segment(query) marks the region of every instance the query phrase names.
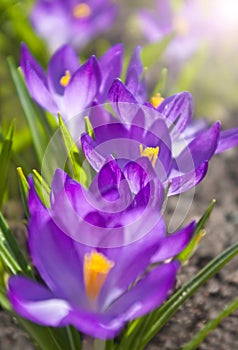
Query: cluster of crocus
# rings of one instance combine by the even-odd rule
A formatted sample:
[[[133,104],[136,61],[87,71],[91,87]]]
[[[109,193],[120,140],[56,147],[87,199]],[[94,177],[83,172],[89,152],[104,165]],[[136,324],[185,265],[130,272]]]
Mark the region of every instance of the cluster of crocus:
[[[130,159],[136,160],[141,156],[148,157],[151,161],[152,166],[150,172],[151,177],[158,177],[163,183],[165,188],[169,186],[168,195],[174,195],[187,191],[198,184],[206,174],[209,161],[213,155],[224,151],[238,144],[238,128],[222,131],[219,120],[210,127],[204,120],[193,120],[193,100],[191,95],[186,92],[177,94],[164,99],[158,96],[151,99],[152,103],[139,104],[131,93],[121,81],[115,80],[109,92],[109,97],[112,106],[117,115],[117,120],[108,112],[99,113],[101,106],[95,107],[91,115],[91,121],[94,128],[94,139],[87,134],[82,135],[82,146],[86,157],[94,169],[98,171],[110,153],[116,154],[119,162],[123,164]]]
[[[167,235],[165,223],[162,215],[165,195],[175,195],[187,191],[198,184],[204,177],[207,171],[208,163],[214,154],[221,152],[238,144],[238,128],[222,132],[219,120],[211,126],[201,120],[193,120],[193,99],[189,93],[183,92],[164,99],[158,94],[147,101],[147,92],[144,80],[139,47],[134,51],[126,73],[125,84],[120,79],[123,56],[122,45],[115,45],[99,59],[93,56],[81,66],[73,49],[65,45],[51,57],[47,77],[26,47],[22,45],[21,66],[29,92],[40,105],[55,115],[60,112],[67,122],[77,115],[77,123],[82,123],[85,108],[92,127],[90,135],[85,132],[77,136],[87,161],[96,172],[90,187],[86,189],[60,169],[56,170],[51,187],[50,207],[46,208],[39,199],[32,178],[30,178],[29,204],[30,218],[28,227],[31,258],[45,285],[30,280],[23,276],[12,276],[9,281],[9,298],[15,310],[22,316],[40,324],[58,327],[72,325],[84,333],[103,339],[115,337],[127,322],[146,314],[161,305],[175,285],[177,271],[180,265],[178,255],[189,243],[196,228],[195,221],[173,234]]]
[[[187,227],[167,237],[164,221],[160,211],[164,196],[163,186],[158,179],[150,181],[142,164],[150,160],[141,158],[141,163],[130,162],[121,170],[114,159],[109,159],[96,176],[88,191],[61,170],[56,170],[51,189],[51,208],[45,208],[36,193],[32,179],[30,179],[29,206],[31,216],[28,227],[30,252],[33,262],[46,285],[39,283],[22,276],[10,277],[8,296],[15,310],[22,316],[39,324],[59,327],[69,325],[73,325],[81,331],[94,337],[103,338],[115,337],[127,321],[140,317],[157,307],[164,301],[175,284],[177,271],[180,265],[179,261],[174,258],[188,243],[196,227],[195,222],[191,222]]]
[[[72,0],[56,0],[52,1],[46,0],[38,0],[34,6],[31,13],[31,21],[37,33],[45,39],[52,53],[62,45],[68,43],[72,44],[76,48],[82,48],[90,41],[101,33],[105,32],[113,23],[117,15],[117,6],[109,0],[88,0],[84,1]]]

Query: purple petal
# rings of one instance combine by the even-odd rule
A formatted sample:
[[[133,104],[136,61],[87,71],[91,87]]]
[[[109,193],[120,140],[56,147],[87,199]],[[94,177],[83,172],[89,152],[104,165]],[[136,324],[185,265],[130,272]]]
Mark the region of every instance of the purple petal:
[[[143,67],[140,56],[141,52],[141,47],[137,46],[139,47],[136,47],[133,53],[127,69],[125,84],[128,90],[134,95],[137,91],[138,86],[141,76],[143,72]]]
[[[231,129],[224,131],[221,132],[220,137],[217,148],[216,149],[215,154],[218,154],[226,150],[234,147],[238,145],[238,128],[233,128],[235,129]]]
[[[9,286],[8,297],[15,311],[25,318],[35,323],[47,326],[60,327],[65,325],[64,318],[69,314],[71,307],[67,301],[58,298],[54,296],[52,292],[51,292],[43,286],[22,276],[12,276],[9,281]]]
[[[43,72],[41,68],[33,58],[25,45],[22,45],[21,52],[21,68],[25,77],[25,82],[30,94],[36,102],[44,108],[49,111],[53,114],[57,114],[58,110],[57,106],[53,100],[46,83],[46,79]]]
[[[114,79],[120,77],[122,69],[123,51],[123,46],[122,44],[119,44],[115,45],[111,48],[101,57],[99,62],[102,73],[102,80],[100,88],[100,95],[99,100],[101,103],[105,101],[107,99],[108,93]]]
[[[90,114],[90,121],[94,129],[96,129],[96,128],[100,126],[104,126],[111,123],[115,122],[115,120],[108,111],[105,110],[105,108],[95,104],[91,109]],[[94,132],[95,134],[95,130],[94,130]],[[99,135],[100,137],[100,134]]]
[[[72,77],[69,83],[66,87],[64,97],[65,109],[69,118],[75,117],[91,104],[96,96],[97,95],[101,80],[101,75],[97,60],[93,55],[89,60],[76,71]]]
[[[70,71],[71,77],[75,71],[79,68],[79,61],[75,51],[74,52],[73,48],[68,45],[64,45],[59,49],[57,51],[52,57],[49,63],[48,72],[48,79],[49,87],[54,94],[59,95],[63,95],[65,89],[64,87],[60,85],[60,79],[65,75],[66,71]]]
[[[157,110],[166,118],[168,123],[168,127],[172,129],[171,132],[171,137],[174,139],[180,136],[183,131],[190,122],[193,114],[193,98],[191,94],[186,92],[183,92],[167,98],[160,104]]]
[[[119,298],[111,307],[108,311],[108,313],[114,313],[125,314],[122,316],[129,321],[142,316],[160,306],[165,300],[168,296],[171,289],[175,286],[176,280],[176,274],[179,267],[179,263],[174,261],[168,264],[164,264],[154,269],[150,272],[145,277],[126,293]]]
[[[81,142],[83,151],[86,158],[90,164],[93,168],[95,170],[98,172],[102,167],[106,160],[102,155],[95,150],[95,149],[97,145],[95,141],[87,134],[83,134],[81,138]]]
[[[28,61],[31,67],[36,73],[45,85],[46,83],[46,77],[44,71],[31,54],[27,46],[23,43],[21,44],[20,61],[20,66],[24,74],[25,74],[26,66],[26,64]]]
[[[131,190],[134,194],[137,194],[142,188],[146,186],[149,181],[150,178],[146,171],[144,167],[137,162],[132,161],[128,163],[127,164],[123,170],[124,175],[128,182],[130,186]],[[149,168],[151,173],[152,169],[150,169],[150,163],[148,159],[144,158],[142,158],[144,162],[146,169]]]
[[[111,318],[104,314],[98,314],[80,309],[76,308],[65,300],[56,298],[49,290],[37,283],[22,276],[15,276],[10,278],[9,285],[8,297],[15,311],[25,318],[33,322],[44,326],[61,327],[72,325],[82,332],[98,338],[110,338],[116,336],[125,322],[124,320],[118,320],[117,322],[113,322],[115,318]]]
[[[55,222],[62,230],[70,235],[70,233],[74,232],[79,234],[80,226],[83,219],[88,213],[94,210],[94,208],[92,205],[90,195],[88,191],[84,190],[80,184],[65,174],[62,170],[58,169],[55,173],[52,184],[51,195],[51,213],[53,218]]]
[[[159,152],[158,157],[155,168],[157,175],[162,181],[166,178],[170,170],[171,166],[172,159],[171,146],[171,141],[169,131],[163,119],[156,112],[157,116],[156,115],[157,119],[153,122],[145,136],[143,142],[145,147],[159,147]],[[150,112],[151,116],[155,113],[151,110]]]
[[[171,184],[170,185],[168,193],[169,196],[179,194],[185,192],[194,187],[199,183],[200,183],[205,176],[207,172],[208,167],[208,163],[207,161],[203,163],[199,167],[185,174],[178,176],[174,176],[170,175],[170,178],[167,184],[167,185]]]
[[[217,145],[219,141],[220,133],[220,122],[217,122],[207,130],[201,133],[192,141],[190,143],[182,152],[176,159],[176,167],[179,171],[184,173],[188,172],[197,168],[206,161],[209,161],[215,152]]]
[[[189,225],[182,229],[172,234],[161,240],[161,242],[158,250],[155,254],[152,259],[152,263],[156,263],[173,257],[180,253],[187,245],[192,237],[193,234],[196,228],[196,222],[194,221],[189,224]]]
[[[139,239],[131,239],[134,237],[128,237],[128,243],[123,245],[120,247],[112,249],[102,249],[103,253],[111,260],[115,262],[115,266],[110,272],[110,277],[106,280],[101,293],[99,302],[106,306],[110,305],[110,303],[127,290],[129,285],[135,281],[139,276],[143,274],[150,263],[152,257],[158,249],[161,239],[165,237],[165,224],[163,219],[158,211],[152,210],[150,208],[145,214],[143,213],[137,223],[133,223],[128,226],[128,235],[136,234]],[[144,230],[144,234],[139,238],[141,234],[140,230]]]
[[[119,189],[121,182],[126,179],[125,178],[120,168],[115,160],[111,160],[104,165],[98,174],[97,178],[96,179],[98,186],[99,190],[103,197],[110,201],[116,200],[120,195],[119,194]]]
[[[30,182],[29,200],[30,218],[28,226],[29,238],[29,247],[32,259],[40,274],[52,292],[60,298],[65,298],[74,301],[75,303],[79,300],[84,300],[83,288],[82,263],[75,249],[74,243],[52,220],[49,211],[41,205],[38,210],[35,210],[39,203],[39,199],[35,192],[33,185]],[[70,225],[70,218],[67,217],[68,221],[68,225]],[[60,216],[66,216],[67,212],[62,215],[61,211]]]
[[[116,79],[113,83],[110,89],[109,94],[109,98],[111,102],[112,106],[115,111],[120,117],[122,121],[122,122],[127,123],[132,123],[131,122],[137,113],[139,108],[139,107],[135,98],[133,95],[124,85],[119,79]]]

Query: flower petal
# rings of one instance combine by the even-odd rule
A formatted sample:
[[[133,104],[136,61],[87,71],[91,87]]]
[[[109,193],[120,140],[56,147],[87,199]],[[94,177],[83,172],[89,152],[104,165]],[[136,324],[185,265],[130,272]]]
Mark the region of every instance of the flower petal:
[[[135,98],[133,95],[118,78],[113,83],[110,89],[109,94],[109,98],[111,102],[113,108],[118,115],[119,115],[122,122],[127,123],[125,124],[131,123],[136,114],[137,114],[139,107]]]
[[[219,141],[220,133],[220,122],[216,122],[215,124],[211,126],[208,130],[202,132],[192,141],[189,144],[180,154],[176,159],[176,168],[181,172],[188,172],[197,168],[205,161],[209,161],[215,152],[217,145]]]
[[[95,170],[98,172],[102,167],[106,160],[102,155],[95,150],[95,149],[97,145],[95,141],[87,134],[83,134],[81,138],[81,143],[84,154],[86,158],[90,164],[93,168]]]
[[[143,274],[150,263],[152,257],[156,252],[159,246],[160,242],[165,236],[165,223],[160,213],[156,210],[150,208],[140,215],[138,219],[126,226],[124,226],[124,234],[127,240],[124,244],[119,247],[112,249],[102,249],[102,252],[111,260],[115,262],[115,265],[108,276],[108,279],[106,280],[99,297],[99,304],[106,308],[117,298],[128,289],[128,288],[139,276]]]
[[[47,326],[60,327],[65,325],[64,318],[69,314],[71,307],[65,300],[59,299],[52,294],[48,289],[38,283],[28,279],[22,276],[14,276],[10,278],[8,283],[9,285],[8,297],[15,311],[25,318],[35,323]]]
[[[142,75],[144,68],[140,57],[141,51],[141,47],[137,46],[139,47],[136,47],[133,53],[127,69],[126,79],[125,80],[125,84],[128,90],[135,96],[138,101],[139,102],[143,103],[145,101],[147,93],[146,85],[145,81],[142,77]]]
[[[80,301],[84,302],[83,272],[81,259],[75,248],[75,242],[65,233],[57,225],[52,219],[49,210],[39,205],[39,199],[35,191],[32,181],[30,181],[29,202],[30,215],[31,214],[28,226],[29,240],[29,247],[32,259],[35,265],[45,282],[54,294],[60,298],[65,298],[74,302],[77,304]],[[68,225],[72,222],[68,221]],[[38,205],[40,207],[36,210]]]
[[[238,128],[236,128],[227,130],[221,132],[220,137],[217,148],[216,149],[215,154],[218,154],[226,150],[234,147],[238,145]]]
[[[57,114],[58,110],[57,106],[53,100],[46,83],[46,79],[43,72],[41,68],[34,59],[25,45],[22,45],[21,50],[21,63],[20,61],[21,68],[25,77],[25,82],[30,94],[37,103],[47,110],[53,114]]]
[[[156,263],[173,257],[180,253],[187,245],[192,237],[193,234],[196,228],[196,222],[194,221],[189,224],[189,225],[174,233],[161,240],[160,245],[158,250],[153,257],[151,261],[152,263]]]
[[[154,269],[150,272],[140,281],[132,288],[127,292],[121,296],[118,300],[113,303],[111,307],[108,311],[109,315],[111,313],[120,314],[125,320],[129,321],[142,316],[160,306],[168,296],[171,289],[175,286],[176,280],[176,274],[179,267],[179,263],[175,261],[170,263],[162,265]]]
[[[191,94],[187,92],[182,92],[167,98],[161,103],[157,109],[163,116],[167,119],[168,127],[172,129],[170,133],[172,138],[172,139],[176,139],[186,127],[190,122],[193,114],[193,98]]]
[[[49,63],[48,70],[48,81],[49,87],[52,93],[58,95],[63,95],[65,88],[60,84],[60,80],[66,73],[66,71],[70,71],[71,77],[75,71],[79,68],[79,61],[75,51],[69,45],[65,45],[58,49],[52,57]]]
[[[168,194],[169,196],[179,194],[185,192],[194,187],[203,180],[207,172],[208,166],[208,162],[206,161],[199,166],[199,167],[194,170],[192,170],[188,173],[177,176],[170,175],[170,179],[168,180],[167,185],[169,185],[169,189]]]
[[[85,108],[91,105],[98,92],[101,80],[101,75],[99,67],[97,60],[95,56],[91,56],[86,63],[81,66],[74,74],[65,89],[64,98],[65,110],[69,119],[74,117],[78,115],[83,112]]]
[[[99,62],[102,73],[102,81],[100,87],[100,95],[99,100],[101,103],[105,101],[107,99],[108,93],[114,79],[120,77],[122,69],[123,53],[123,45],[121,44],[117,44],[112,47],[101,57]]]

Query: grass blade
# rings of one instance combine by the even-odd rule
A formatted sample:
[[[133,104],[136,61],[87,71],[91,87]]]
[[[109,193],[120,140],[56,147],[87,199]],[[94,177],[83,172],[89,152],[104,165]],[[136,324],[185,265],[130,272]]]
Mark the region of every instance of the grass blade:
[[[217,317],[207,323],[194,337],[194,338],[183,347],[182,350],[196,350],[198,347],[210,332],[214,330],[222,321],[223,319],[227,317],[231,314],[237,309],[238,309],[238,298],[231,303],[223,310],[219,313]]]

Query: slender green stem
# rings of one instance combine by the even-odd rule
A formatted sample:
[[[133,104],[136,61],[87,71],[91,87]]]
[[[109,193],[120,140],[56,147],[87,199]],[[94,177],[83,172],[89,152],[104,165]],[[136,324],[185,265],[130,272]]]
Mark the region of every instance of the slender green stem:
[[[70,326],[69,326],[65,328],[68,336],[70,347],[71,350],[81,350],[81,342],[79,334],[77,330]]]
[[[16,261],[12,256],[7,249],[4,244],[0,244],[0,259],[3,263],[9,270],[10,273],[15,274],[21,271],[21,269],[17,262]]]
[[[238,307],[238,298],[231,303],[223,310],[218,315],[218,316],[206,324],[194,337],[194,338],[183,347],[182,350],[193,350],[197,349],[200,344],[210,332],[214,330],[221,322],[221,321],[235,311]]]
[[[74,341],[70,327],[68,327],[70,326],[66,327],[66,329],[69,341],[70,347],[71,350],[79,350],[77,349],[76,348],[74,342]]]

